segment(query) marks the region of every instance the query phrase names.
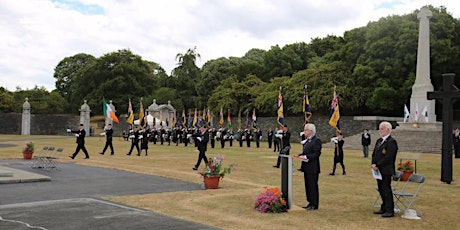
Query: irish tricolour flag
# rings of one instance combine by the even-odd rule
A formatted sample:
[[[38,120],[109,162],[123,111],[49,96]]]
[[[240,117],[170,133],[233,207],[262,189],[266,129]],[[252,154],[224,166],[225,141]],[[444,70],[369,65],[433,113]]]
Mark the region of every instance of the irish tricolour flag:
[[[106,103],[105,99],[103,99],[103,108],[104,116],[105,116],[114,122],[119,123],[119,121],[114,112],[111,108],[109,104]]]

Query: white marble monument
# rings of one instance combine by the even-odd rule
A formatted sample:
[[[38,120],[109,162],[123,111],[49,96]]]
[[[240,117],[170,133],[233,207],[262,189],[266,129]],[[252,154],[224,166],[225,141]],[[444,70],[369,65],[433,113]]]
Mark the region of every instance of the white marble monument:
[[[431,82],[430,73],[430,34],[429,21],[432,16],[432,13],[427,6],[423,6],[417,16],[420,21],[419,26],[418,48],[417,53],[416,78],[412,90],[412,94],[410,100],[410,116],[407,123],[399,122],[401,129],[410,128],[419,128],[423,130],[432,129],[441,130],[441,122],[436,122],[435,105],[435,100],[427,100],[427,92],[435,90]]]

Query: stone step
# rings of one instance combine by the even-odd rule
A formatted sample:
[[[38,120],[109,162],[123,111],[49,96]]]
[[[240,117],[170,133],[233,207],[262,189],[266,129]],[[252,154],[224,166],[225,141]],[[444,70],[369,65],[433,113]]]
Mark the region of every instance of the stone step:
[[[13,176],[13,172],[11,171],[5,170],[1,170],[0,168],[0,177],[11,177]]]
[[[392,137],[395,138],[398,144],[399,151],[413,152],[428,153],[441,153],[442,143],[442,131],[429,131],[425,132],[421,131],[401,130],[396,129],[392,131]],[[353,149],[357,150],[362,149],[361,140],[361,134],[356,134],[348,137],[344,137],[345,142],[344,145],[344,149]],[[369,132],[371,136],[372,142],[370,146],[370,151],[372,151],[376,140],[380,137],[377,130],[370,130]],[[331,142],[327,143],[324,143],[323,147],[334,148],[334,144]]]

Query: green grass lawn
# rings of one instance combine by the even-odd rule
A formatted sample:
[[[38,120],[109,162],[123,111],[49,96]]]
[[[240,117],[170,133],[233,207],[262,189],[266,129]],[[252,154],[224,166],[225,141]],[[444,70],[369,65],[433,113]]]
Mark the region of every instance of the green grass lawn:
[[[258,195],[264,191],[263,186],[280,186],[280,170],[272,167],[278,157],[268,148],[267,143],[262,143],[260,148],[255,148],[254,142],[250,148],[240,148],[235,142],[231,148],[227,144],[225,148],[208,149],[207,156],[211,157],[217,154],[225,154],[224,166],[234,163],[238,164],[237,170],[228,175],[221,181],[219,189],[110,197],[104,197],[104,199],[154,211],[179,218],[198,222],[225,229],[458,229],[456,219],[460,200],[459,196],[460,190],[458,183],[454,181],[450,185],[440,182],[441,154],[423,154],[417,162],[417,172],[426,176],[427,180],[415,205],[424,212],[421,220],[410,220],[401,218],[399,214],[392,218],[386,219],[372,213],[372,204],[378,194],[374,188],[376,183],[371,174],[370,158],[363,158],[361,151],[344,149],[347,176],[341,175],[341,169],[339,165],[335,176],[330,176],[333,160],[333,149],[323,149],[321,157],[321,173],[319,178],[320,194],[320,209],[316,211],[296,211],[279,214],[265,214],[257,212],[253,207]],[[158,145],[149,144],[149,156],[125,156],[131,144],[118,138],[114,138],[115,156],[98,154],[105,144],[105,139],[100,137],[88,137],[85,142],[90,154],[90,160],[84,160],[81,152],[73,162],[80,164],[112,168],[167,177],[201,184],[203,178],[192,169],[197,159],[198,152],[193,146]],[[73,153],[76,146],[74,136],[32,136],[0,135],[0,159],[22,159],[21,150],[25,141],[30,140],[36,143],[36,152],[46,145],[65,148],[59,161],[63,162],[73,161],[67,156]],[[302,173],[296,171],[293,176],[293,203],[297,206],[304,206],[306,202]],[[460,160],[453,159],[453,179],[460,178]],[[293,144],[291,154],[298,154],[301,150],[301,144]],[[299,168],[300,161],[294,160],[294,168]]]

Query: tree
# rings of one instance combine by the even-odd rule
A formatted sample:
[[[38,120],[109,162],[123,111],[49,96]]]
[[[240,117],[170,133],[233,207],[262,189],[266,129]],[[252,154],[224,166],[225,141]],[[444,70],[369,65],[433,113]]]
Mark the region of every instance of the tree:
[[[68,100],[71,96],[73,89],[74,79],[78,72],[90,65],[97,59],[89,54],[80,53],[70,57],[66,57],[58,63],[54,70],[54,78],[56,78],[55,85],[58,93],[62,96]]]
[[[0,87],[0,112],[6,113],[11,112],[15,111],[14,110],[13,105],[14,107],[14,100],[13,93],[10,92],[5,89],[6,88]]]
[[[57,93],[57,91],[49,92],[43,87],[38,87],[36,86],[32,89],[24,90],[18,89],[14,94],[14,112],[21,113],[23,104],[25,101],[27,97],[31,107],[31,113],[36,114],[61,114],[67,112],[68,104],[62,96]]]
[[[181,98],[183,104],[186,108],[205,107],[205,102],[199,100],[198,97],[197,91],[202,89],[196,89],[196,81],[200,78],[201,72],[199,68],[195,64],[197,58],[200,58],[200,54],[196,53],[196,46],[192,49],[188,49],[184,55],[180,53],[176,55],[176,59],[178,62],[177,67],[172,70],[172,76],[176,78],[177,85],[175,87],[176,89],[180,89],[179,94],[179,98]]]
[[[265,90],[267,83],[262,81],[254,75],[249,75],[242,81],[238,81],[237,77],[233,76],[226,79],[222,80],[221,84],[215,89],[209,99],[208,104],[213,110],[214,114],[218,114],[221,107],[225,109],[230,109],[231,113],[236,114],[240,110],[242,111],[251,110],[256,107],[256,99],[259,94]]]
[[[134,54],[128,50],[118,50],[120,51],[107,54],[99,58],[92,64],[79,72],[75,80],[75,92],[70,100],[75,112],[86,99],[94,114],[103,114],[101,103],[104,97],[107,101],[112,100],[116,106],[121,106],[116,110],[126,111],[128,98],[141,98],[153,94],[155,89],[155,80],[154,72],[152,68],[152,63],[144,61],[140,56]]]

